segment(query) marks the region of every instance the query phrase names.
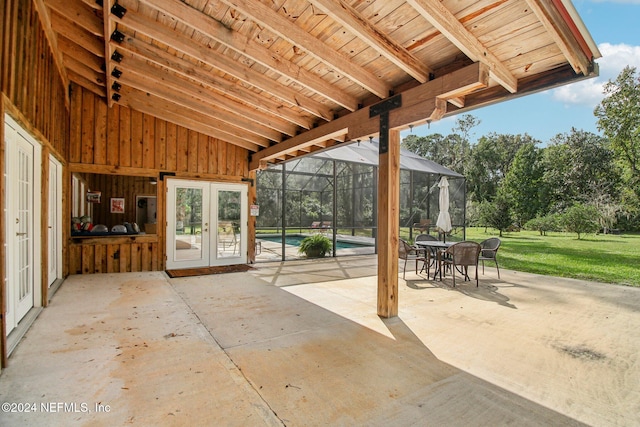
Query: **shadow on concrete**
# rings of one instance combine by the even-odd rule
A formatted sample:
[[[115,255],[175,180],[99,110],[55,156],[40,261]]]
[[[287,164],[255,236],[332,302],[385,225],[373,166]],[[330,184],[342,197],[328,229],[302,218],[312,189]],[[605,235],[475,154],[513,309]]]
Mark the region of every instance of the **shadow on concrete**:
[[[400,318],[380,319],[390,334],[382,334],[271,284],[258,280],[246,280],[242,283],[228,275],[229,281],[171,280],[172,285],[248,381],[285,425],[436,425],[440,426],[529,425],[583,425],[574,420],[471,375],[440,361]]]

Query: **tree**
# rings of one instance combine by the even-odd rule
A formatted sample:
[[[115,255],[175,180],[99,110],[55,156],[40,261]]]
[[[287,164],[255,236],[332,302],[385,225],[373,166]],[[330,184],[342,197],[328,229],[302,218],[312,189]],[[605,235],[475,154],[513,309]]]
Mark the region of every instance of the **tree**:
[[[543,178],[545,191],[544,199],[546,203],[544,212],[560,212],[576,202],[582,202],[586,203],[604,194],[608,195],[608,199],[614,202],[620,198],[618,189],[620,180],[619,168],[615,165],[615,156],[607,139],[589,132],[572,129],[570,133],[556,135],[544,150],[543,156],[544,172]]]
[[[495,201],[491,202],[486,201],[479,204],[478,209],[480,220],[485,226],[489,226],[499,230],[499,234],[502,238],[503,231],[506,231],[513,223],[513,221],[510,213],[511,209],[508,202],[505,198],[498,196]]]
[[[479,124],[479,120],[470,115],[464,115],[456,120],[456,127],[452,128],[452,133],[446,136],[437,133],[425,136],[410,135],[405,138],[402,143],[403,148],[404,148],[464,175],[470,159],[470,137],[471,129]]]
[[[627,66],[622,71],[615,81],[609,81],[604,87],[604,98],[596,108],[594,114],[598,118],[597,125],[609,140],[617,158],[626,170],[625,179],[628,186],[633,189],[636,197],[640,198],[640,78],[636,74],[636,68]]]
[[[520,224],[523,224],[529,220],[537,216],[541,209],[542,203],[541,195],[542,195],[541,186],[543,171],[541,161],[541,151],[536,147],[534,143],[529,143],[522,146],[516,154],[512,164],[504,179],[499,191],[510,203],[515,220]]]
[[[518,150],[524,145],[538,142],[528,135],[514,135],[490,133],[489,135],[481,137],[476,146],[472,147],[470,164],[466,174],[468,190],[470,194],[470,199],[476,202],[493,200],[496,196],[499,186],[506,175]]]
[[[577,233],[579,240],[583,233],[595,232],[599,230],[598,213],[595,207],[579,203],[576,203],[562,214],[560,220],[564,231]]]
[[[539,232],[543,237],[547,232],[554,231],[558,231],[559,229],[560,218],[559,214],[545,215],[547,216],[537,217],[532,219],[527,222],[524,227],[528,230],[535,230]]]

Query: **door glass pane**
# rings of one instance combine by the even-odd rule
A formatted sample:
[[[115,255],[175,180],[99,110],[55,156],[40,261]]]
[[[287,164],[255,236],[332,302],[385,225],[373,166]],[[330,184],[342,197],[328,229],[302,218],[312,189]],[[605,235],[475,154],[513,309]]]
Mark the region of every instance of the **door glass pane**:
[[[232,191],[220,190],[218,193],[218,214],[217,222],[218,226],[217,241],[218,258],[239,257],[242,252],[241,243],[242,239],[240,234],[241,230],[240,222],[241,218],[241,191]]]
[[[175,244],[175,260],[194,260],[201,259],[203,255],[202,239],[203,223],[202,217],[203,191],[201,188],[182,188],[178,187],[176,190],[176,210],[175,215],[176,221]]]

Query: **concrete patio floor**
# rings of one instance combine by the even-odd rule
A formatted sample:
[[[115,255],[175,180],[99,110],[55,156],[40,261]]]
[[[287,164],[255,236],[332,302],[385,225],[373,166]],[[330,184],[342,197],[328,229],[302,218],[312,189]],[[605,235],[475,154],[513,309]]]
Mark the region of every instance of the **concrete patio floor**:
[[[125,425],[254,426],[367,425],[488,426],[509,425],[526,426],[569,425],[622,426],[640,425],[640,289],[506,271],[497,279],[495,268],[488,267],[477,289],[474,282],[433,282],[410,271],[399,286],[399,317],[385,320],[376,316],[376,258],[356,256],[335,259],[259,264],[251,272],[173,279],[160,272],[70,276],[12,355],[0,378],[0,401],[20,405],[21,413],[0,411],[1,426],[106,426]]]

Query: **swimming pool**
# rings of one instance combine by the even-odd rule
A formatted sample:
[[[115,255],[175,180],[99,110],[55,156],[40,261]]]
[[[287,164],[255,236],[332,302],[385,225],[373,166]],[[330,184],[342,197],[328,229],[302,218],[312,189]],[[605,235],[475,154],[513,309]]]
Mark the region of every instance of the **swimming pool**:
[[[374,245],[363,243],[361,244],[359,243],[337,240],[336,245],[336,249],[346,249],[357,248],[370,247]],[[295,235],[287,235],[285,239],[285,244],[295,246],[300,246],[301,241],[307,236]],[[274,235],[272,236],[257,236],[258,239],[265,240],[272,242],[281,243],[281,235]]]

